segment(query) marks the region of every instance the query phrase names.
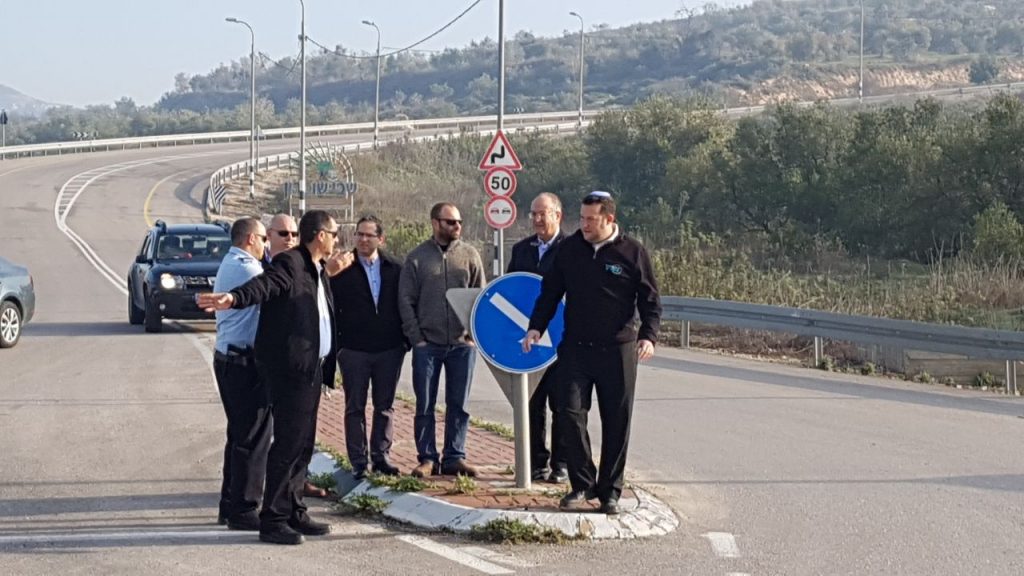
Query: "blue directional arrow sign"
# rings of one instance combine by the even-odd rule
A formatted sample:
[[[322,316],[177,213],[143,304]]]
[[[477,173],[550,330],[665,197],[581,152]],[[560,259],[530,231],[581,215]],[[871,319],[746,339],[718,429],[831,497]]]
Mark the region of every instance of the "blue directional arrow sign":
[[[557,347],[561,340],[564,328],[563,314],[565,302],[560,302],[555,315],[539,342],[533,345],[529,353],[522,352],[522,342],[528,330],[529,317],[541,288],[541,276],[532,273],[519,272],[504,275],[488,284],[475,301],[472,312],[471,329],[475,341],[480,351],[489,362],[500,369],[516,374],[535,372],[549,366],[556,358]]]

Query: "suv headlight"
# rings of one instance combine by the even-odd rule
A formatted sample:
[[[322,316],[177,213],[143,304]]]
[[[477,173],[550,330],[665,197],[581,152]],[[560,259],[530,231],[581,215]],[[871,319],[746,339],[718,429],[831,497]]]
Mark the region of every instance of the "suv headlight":
[[[170,273],[163,273],[160,277],[160,286],[165,290],[183,289],[184,285],[184,282],[181,276],[169,274]]]

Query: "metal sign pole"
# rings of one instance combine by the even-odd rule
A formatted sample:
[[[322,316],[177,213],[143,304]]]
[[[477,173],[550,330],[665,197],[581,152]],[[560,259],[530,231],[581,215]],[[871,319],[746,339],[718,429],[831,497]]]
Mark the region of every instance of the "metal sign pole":
[[[532,489],[530,458],[529,450],[530,444],[529,415],[528,411],[529,395],[529,378],[527,373],[520,373],[515,376],[515,388],[513,392],[514,431],[515,437],[515,479],[517,489]]]
[[[499,0],[498,59],[498,94],[497,131],[503,131],[505,104],[505,18],[505,0]],[[504,238],[504,231],[500,229],[495,232],[495,264],[494,277],[496,278],[502,275],[505,267],[503,250]]]

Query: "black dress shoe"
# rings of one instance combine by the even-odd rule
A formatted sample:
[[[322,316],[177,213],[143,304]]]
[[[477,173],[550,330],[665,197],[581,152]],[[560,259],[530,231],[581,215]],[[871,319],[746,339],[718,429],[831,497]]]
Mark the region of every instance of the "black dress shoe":
[[[572,491],[561,499],[559,503],[559,508],[564,510],[567,509],[572,509],[585,503],[589,500],[596,498],[596,493],[592,490],[586,490],[584,491]]]
[[[599,511],[604,514],[609,515],[616,515],[620,514],[621,510],[619,504],[618,499],[609,499],[602,502]]]
[[[364,468],[356,468],[352,470],[352,475],[355,480],[358,481],[364,480],[368,471]]]
[[[260,529],[259,540],[263,542],[276,544],[289,545],[297,545],[302,544],[305,540],[302,534],[286,525],[277,525],[266,530]]]
[[[373,469],[375,472],[389,476],[396,476],[400,475],[400,469],[386,460],[384,460],[373,463]]]
[[[531,478],[534,481],[539,482],[544,480],[552,472],[547,466],[535,469],[532,471]]]
[[[292,529],[303,535],[312,536],[321,536],[330,534],[331,530],[330,524],[315,521],[306,516],[303,520],[299,521],[292,520],[288,522],[288,526]]]
[[[217,524],[220,525],[226,525],[227,523],[227,517],[223,513],[219,513],[217,519]]]
[[[228,529],[232,530],[251,531],[256,531],[260,530],[260,521],[256,511],[249,511],[243,513],[237,514],[228,518],[226,522]]]
[[[567,469],[563,467],[557,467],[552,470],[550,474],[546,480],[549,483],[558,484],[562,484],[567,483],[569,479]]]

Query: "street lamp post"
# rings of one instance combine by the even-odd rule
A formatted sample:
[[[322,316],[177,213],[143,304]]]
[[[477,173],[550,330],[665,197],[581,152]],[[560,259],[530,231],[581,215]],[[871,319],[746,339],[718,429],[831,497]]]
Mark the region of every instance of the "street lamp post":
[[[864,42],[865,20],[865,15],[864,0],[860,0],[860,49],[859,64],[860,70],[859,74],[858,97],[859,102],[863,102],[864,72]]]
[[[251,38],[250,74],[251,86],[251,111],[250,118],[251,122],[249,171],[249,198],[253,200],[255,196],[254,189],[256,162],[255,150],[256,130],[255,114],[256,106],[255,67],[255,41],[253,28],[246,22],[236,18],[230,17],[225,20],[229,22],[243,25],[249,30]]]
[[[304,0],[299,0],[301,7],[300,55],[301,63],[301,101],[300,124],[300,172],[299,195],[299,208],[300,216],[304,215],[306,207],[306,150],[305,139],[306,117],[306,64],[305,49],[306,45],[305,24],[305,15]]]
[[[379,28],[374,22],[367,20],[363,20],[362,24],[373,27],[377,33],[377,42],[376,51],[377,59],[375,105],[373,145],[376,150],[379,145],[379,122],[380,100],[381,64],[381,32]]]
[[[585,36],[584,20],[581,15],[574,11],[568,14],[579,19],[580,23],[579,69],[579,99],[578,122],[578,129],[582,130],[583,125],[584,105],[584,58]]]

